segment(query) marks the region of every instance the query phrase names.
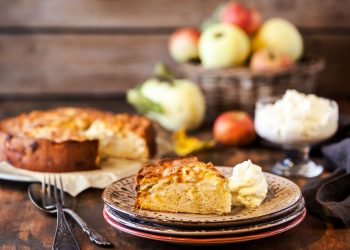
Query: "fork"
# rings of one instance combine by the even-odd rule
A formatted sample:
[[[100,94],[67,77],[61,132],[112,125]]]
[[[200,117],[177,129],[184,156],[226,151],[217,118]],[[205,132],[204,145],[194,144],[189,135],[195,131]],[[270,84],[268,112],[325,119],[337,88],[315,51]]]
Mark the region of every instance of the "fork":
[[[81,218],[78,214],[68,207],[67,207],[64,190],[63,189],[62,178],[60,178],[59,181],[62,192],[60,192],[61,200],[62,204],[63,212],[70,215],[80,227],[83,231],[89,238],[89,240],[99,246],[104,247],[110,247],[113,245],[108,240],[97,232]],[[48,197],[48,202],[46,199],[45,204],[41,204],[43,208],[49,211],[56,208],[55,203],[51,197],[50,189],[49,188]],[[43,183],[42,181],[42,193],[44,193],[45,189],[44,183],[48,181],[44,181]],[[41,200],[44,202],[44,199]]]
[[[53,250],[70,249],[75,250],[79,250],[80,248],[73,234],[70,229],[65,217],[62,206],[62,202],[64,201],[64,194],[62,186],[62,179],[60,175],[58,175],[59,183],[60,187],[59,189],[56,180],[56,176],[53,176],[53,194],[57,211],[57,223],[55,235],[52,247]],[[44,179],[42,183],[42,200],[43,204],[42,204],[44,208],[48,208],[50,203],[47,203],[52,200],[52,192],[51,179],[49,174],[48,176],[44,176]]]

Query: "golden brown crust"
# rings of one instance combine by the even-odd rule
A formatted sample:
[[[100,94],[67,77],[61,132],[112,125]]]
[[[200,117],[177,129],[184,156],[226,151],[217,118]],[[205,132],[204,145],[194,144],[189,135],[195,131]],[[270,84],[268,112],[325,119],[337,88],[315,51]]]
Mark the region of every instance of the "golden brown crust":
[[[136,182],[139,183],[141,179],[146,178],[150,178],[155,177],[160,178],[162,175],[165,169],[174,167],[174,166],[187,164],[193,162],[197,162],[199,161],[197,157],[191,156],[184,156],[186,157],[169,158],[165,158],[160,160],[156,162],[150,163],[147,164],[140,169],[136,177]]]
[[[153,156],[156,148],[155,143],[155,132],[152,123],[147,119],[141,116],[124,114],[117,114],[117,115],[88,108],[60,108],[46,111],[35,111],[12,118],[7,119],[0,122],[0,160],[5,160],[17,167],[35,171],[50,172],[63,172],[89,170],[97,168],[98,153],[98,140],[85,137],[81,131],[87,130],[92,123],[97,120],[102,120],[108,126],[112,127],[115,133],[123,133],[123,131],[131,131],[144,139],[148,150],[146,157],[149,158]]]
[[[80,133],[82,130],[86,130],[94,121],[99,120],[105,121],[107,127],[116,131],[129,130],[141,136],[147,136],[150,132],[154,133],[154,130],[150,120],[138,115],[122,114],[114,114],[109,112],[105,112],[90,108],[75,108],[66,107],[43,111],[34,111],[1,121],[1,129],[19,137],[27,137],[41,139],[49,139],[57,142],[69,140],[82,141],[86,140],[86,137]]]
[[[211,162],[207,163],[201,162],[197,157],[193,156],[184,156],[186,157],[166,158],[162,159],[156,162],[147,164],[140,169],[136,177],[136,190],[139,190],[139,185],[142,179],[149,178],[156,178],[160,179],[163,175],[166,170],[171,170],[168,172],[172,173],[167,176],[172,175],[179,175],[179,171],[181,171],[181,167],[189,166],[193,166],[197,164],[206,165],[207,168],[215,172],[217,176],[225,178],[214,166]],[[179,167],[175,171],[171,171],[177,167]]]
[[[136,187],[137,195],[135,201],[135,208],[143,208],[143,200],[149,195],[148,190],[158,183],[162,182],[171,183],[190,183],[192,182],[197,183],[201,181],[206,177],[208,173],[212,174],[221,179],[226,180],[226,179],[214,166],[211,162],[207,163],[201,162],[197,157],[190,156],[186,157],[170,158],[163,159],[153,163],[149,163],[140,169],[136,177]]]

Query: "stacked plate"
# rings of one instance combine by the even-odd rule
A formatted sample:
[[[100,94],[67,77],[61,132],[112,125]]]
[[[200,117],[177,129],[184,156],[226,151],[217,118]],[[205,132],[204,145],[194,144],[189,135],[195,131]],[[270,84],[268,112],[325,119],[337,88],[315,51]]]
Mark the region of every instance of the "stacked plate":
[[[131,176],[120,180],[107,187],[103,194],[103,198],[105,205],[103,213],[104,217],[109,224],[121,231],[141,237],[172,243],[201,245],[234,243],[267,237],[281,233],[290,229],[301,223],[306,214],[303,197],[298,186],[289,180],[269,173],[264,173],[268,183],[268,193],[263,203],[259,207],[255,208],[234,207],[230,214],[218,215],[207,215],[159,212],[136,209],[134,205],[136,195],[135,188],[135,176]],[[232,168],[228,167],[216,167],[226,176],[230,176]]]

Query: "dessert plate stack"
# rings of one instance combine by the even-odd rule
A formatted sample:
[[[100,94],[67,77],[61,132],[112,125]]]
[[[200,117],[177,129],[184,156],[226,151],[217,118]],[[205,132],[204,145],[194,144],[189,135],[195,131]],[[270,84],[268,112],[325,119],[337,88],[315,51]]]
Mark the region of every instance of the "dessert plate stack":
[[[182,244],[201,245],[234,243],[262,238],[278,234],[288,230],[296,226],[302,222],[306,215],[306,211],[303,198],[300,190],[298,186],[289,180],[269,173],[264,173],[268,183],[268,193],[263,203],[258,208],[233,207],[231,213],[222,215],[208,215],[177,213],[173,213],[150,211],[138,209],[134,207],[136,194],[135,187],[135,176],[131,176],[120,180],[107,187],[103,194],[103,199],[105,204],[103,214],[105,219],[110,225],[123,232],[145,238],[166,242]],[[226,176],[230,176],[233,168],[227,167],[216,167]]]

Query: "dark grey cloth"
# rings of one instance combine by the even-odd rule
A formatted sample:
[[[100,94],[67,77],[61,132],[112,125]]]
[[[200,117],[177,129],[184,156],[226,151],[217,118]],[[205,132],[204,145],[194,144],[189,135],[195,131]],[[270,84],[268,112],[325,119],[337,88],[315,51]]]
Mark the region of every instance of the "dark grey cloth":
[[[350,138],[348,138],[336,143],[328,146],[324,146],[321,150],[324,156],[328,170],[334,170],[339,169],[337,168],[343,169],[348,173],[350,173]]]
[[[303,189],[303,194],[309,211],[329,221],[336,223],[341,223],[347,226],[350,226],[350,137],[340,142],[322,148],[322,152],[324,156],[327,169],[332,171],[333,169],[334,171],[331,175],[323,179],[310,182]]]

